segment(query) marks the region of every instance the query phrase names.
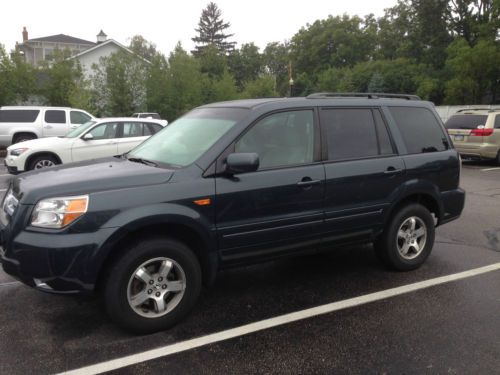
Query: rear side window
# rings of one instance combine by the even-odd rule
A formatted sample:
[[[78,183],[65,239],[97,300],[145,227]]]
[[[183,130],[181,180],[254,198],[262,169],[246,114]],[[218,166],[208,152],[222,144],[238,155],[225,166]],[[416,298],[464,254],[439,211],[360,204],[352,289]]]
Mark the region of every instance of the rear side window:
[[[409,154],[443,151],[448,148],[448,141],[438,122],[430,110],[425,108],[403,107],[389,107],[391,113],[397,124],[407,148]]]
[[[496,115],[495,119],[495,123],[494,127],[497,129],[500,129],[500,115]]]
[[[143,136],[143,124],[141,123],[124,123],[123,126],[123,136],[124,138],[131,137],[139,137]]]
[[[145,123],[144,130],[144,134],[145,136],[149,136],[154,134],[163,129],[162,126],[161,126],[157,124]]]
[[[446,121],[445,126],[446,129],[476,129],[480,125],[485,125],[487,120],[487,115],[474,115],[471,114],[467,115],[455,115],[451,117]],[[497,118],[498,120],[498,115]]]
[[[0,122],[3,123],[9,122],[16,123],[31,123],[35,121],[40,111],[38,110],[0,110]]]
[[[365,109],[361,108],[357,109],[323,109],[321,112],[321,124],[326,129],[326,133],[328,149],[328,159],[333,161],[338,160],[345,160],[372,157],[385,154],[392,154],[393,150],[387,130],[380,114],[377,110]]]
[[[66,115],[65,111],[61,110],[47,110],[45,113],[45,122],[50,123],[66,123]]]

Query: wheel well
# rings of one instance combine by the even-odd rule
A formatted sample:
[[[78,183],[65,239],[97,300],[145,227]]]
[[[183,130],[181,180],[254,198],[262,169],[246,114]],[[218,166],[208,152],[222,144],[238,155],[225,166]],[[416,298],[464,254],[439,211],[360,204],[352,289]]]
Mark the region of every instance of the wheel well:
[[[425,194],[414,194],[405,198],[396,204],[392,209],[388,218],[390,218],[402,207],[412,203],[417,203],[422,205],[428,209],[434,216],[437,221],[438,225],[441,217],[441,212],[438,203],[431,195]]]
[[[58,155],[54,153],[50,152],[39,152],[29,156],[25,163],[25,170],[28,170],[32,161],[36,158],[42,156],[50,156],[54,158],[55,159],[57,164],[61,164],[62,162]]]
[[[12,143],[15,143],[15,141],[19,136],[26,135],[32,136],[35,140],[37,137],[38,139],[37,134],[30,132],[17,132],[19,133],[14,133],[12,137]]]
[[[106,279],[106,272],[120,256],[123,252],[123,248],[128,246],[132,242],[144,238],[156,236],[163,236],[172,238],[182,242],[188,246],[193,251],[199,262],[201,267],[203,283],[206,285],[211,283],[215,274],[215,268],[210,260],[209,253],[209,249],[207,245],[200,235],[194,230],[187,226],[180,224],[167,223],[169,224],[158,224],[144,227],[128,233],[115,244],[110,251],[106,259],[99,269],[96,285],[97,290],[101,289]]]

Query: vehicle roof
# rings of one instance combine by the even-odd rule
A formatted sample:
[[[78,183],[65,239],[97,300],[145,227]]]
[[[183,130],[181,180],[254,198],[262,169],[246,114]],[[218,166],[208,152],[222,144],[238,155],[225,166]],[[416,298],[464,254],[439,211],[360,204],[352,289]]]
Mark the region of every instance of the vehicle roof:
[[[487,115],[491,113],[500,113],[500,108],[488,109],[489,108],[480,109],[482,108],[478,108],[474,109],[465,109],[458,111],[452,115],[455,116],[476,114],[480,114]]]
[[[48,106],[1,106],[0,109],[11,110],[17,110],[24,109],[29,110],[48,109],[72,109],[76,110],[85,111],[80,109],[68,107]]]
[[[355,97],[341,97],[319,98],[294,97],[292,98],[275,98],[249,99],[237,100],[213,103],[202,106],[198,108],[238,108],[255,109],[261,107],[266,107],[270,106],[277,107],[291,107],[329,106],[333,105],[338,106],[346,105],[347,106],[373,106],[398,105],[422,107],[434,106],[431,102],[419,100],[411,100],[395,98],[377,98]]]
[[[98,118],[91,120],[94,121],[98,122],[109,121],[119,121],[140,122],[145,122],[143,121],[150,122],[154,122],[159,124],[163,124],[166,120],[159,119],[147,118],[127,117],[109,117],[105,118]]]

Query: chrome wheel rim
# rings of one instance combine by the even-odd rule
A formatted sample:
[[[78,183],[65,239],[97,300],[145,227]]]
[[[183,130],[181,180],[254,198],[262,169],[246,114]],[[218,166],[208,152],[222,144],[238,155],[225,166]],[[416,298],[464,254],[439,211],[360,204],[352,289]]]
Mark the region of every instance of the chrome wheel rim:
[[[56,164],[53,161],[49,160],[39,160],[35,165],[34,169],[40,169],[53,166]]]
[[[408,260],[414,259],[420,255],[425,246],[427,238],[427,229],[426,225],[422,219],[416,216],[412,216],[403,221],[403,222],[399,228],[396,239],[398,251],[401,257]]]
[[[157,318],[165,315],[172,311],[180,302],[184,296],[186,285],[186,278],[185,273],[181,266],[175,261],[169,258],[163,257],[158,257],[147,261],[143,263],[134,271],[129,280],[127,288],[127,298],[129,305],[135,313],[143,317],[150,318]]]

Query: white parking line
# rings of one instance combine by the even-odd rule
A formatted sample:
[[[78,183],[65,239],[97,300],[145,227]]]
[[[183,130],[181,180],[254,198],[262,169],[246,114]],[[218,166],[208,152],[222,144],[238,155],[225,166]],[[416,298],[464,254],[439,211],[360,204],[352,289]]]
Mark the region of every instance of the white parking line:
[[[0,283],[0,287],[15,285],[21,284],[21,282],[19,281],[12,281],[14,282],[10,282]]]
[[[3,192],[7,190],[8,189],[0,189],[0,192]]]
[[[13,176],[9,173],[7,174],[0,174],[0,177],[9,176]]]
[[[484,172],[487,171],[491,171],[500,170],[500,167],[497,167],[493,168],[482,169],[480,170]]]
[[[163,347],[84,367],[66,372],[61,374],[78,375],[99,374],[170,355],[241,336],[278,326],[325,314],[408,293],[438,285],[475,276],[486,273],[500,270],[500,262],[491,265],[463,272],[419,282],[357,297],[287,314],[249,324],[200,337],[168,345]]]

